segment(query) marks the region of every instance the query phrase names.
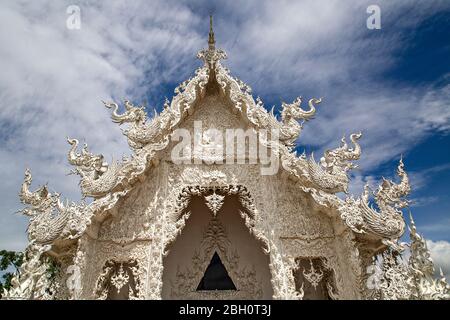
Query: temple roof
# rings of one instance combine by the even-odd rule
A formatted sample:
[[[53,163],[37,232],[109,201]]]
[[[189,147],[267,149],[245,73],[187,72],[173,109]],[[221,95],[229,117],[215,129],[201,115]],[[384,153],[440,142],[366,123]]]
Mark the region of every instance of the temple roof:
[[[292,179],[293,183],[302,191],[310,194],[319,205],[333,209],[351,231],[360,234],[368,234],[377,239],[383,240],[386,245],[397,246],[397,240],[403,233],[405,224],[398,208],[402,198],[409,193],[409,183],[401,161],[398,172],[402,180],[400,185],[388,180],[374,195],[378,210],[369,205],[370,199],[367,187],[360,197],[348,196],[343,199],[336,194],[348,191],[349,182],[348,171],[357,166],[351,162],[360,158],[361,150],[358,141],[361,137],[361,133],[349,135],[353,146],[349,146],[344,137],[337,148],[326,151],[320,161],[316,162],[313,155],[308,158],[304,154],[299,156],[293,150],[305,123],[314,117],[317,105],[322,100],[313,98],[308,101],[308,111],[301,108],[302,98],[297,98],[291,103],[282,103],[281,119],[267,111],[261,99],[254,99],[249,86],[231,75],[228,69],[221,65],[221,60],[228,58],[225,51],[216,47],[211,17],[207,48],[199,51],[197,56],[204,64],[195,71],[195,75],[178,86],[171,101],[166,100],[163,111],[149,120],[143,106],[136,106],[129,101],[124,101],[124,113],[119,113],[119,104],[112,102],[104,102],[105,106],[112,110],[111,119],[120,125],[127,124],[128,128],[124,132],[133,153],[130,157],[107,166],[102,155],[90,153],[86,144],[79,153],[77,139],[67,139],[71,146],[68,156],[69,163],[75,166],[74,171],[81,176],[80,185],[83,196],[95,199],[90,204],[60,203],[59,194],[43,194],[41,189],[34,192],[27,190],[31,183],[31,173],[27,171],[21,194],[22,201],[31,206],[23,212],[37,218],[31,222],[29,233],[30,237],[42,242],[51,242],[57,239],[75,239],[83,233],[93,217],[102,214],[116,205],[119,200],[131,191],[138,182],[143,180],[149,168],[156,166],[158,154],[169,146],[171,133],[195,108],[198,101],[205,96],[207,84],[213,82],[217,84],[220,95],[228,99],[231,105],[246,122],[255,129],[278,130],[279,140],[267,142],[277,153],[281,162],[281,167]],[[39,235],[33,226],[33,222],[38,225],[40,221],[45,221],[56,228],[52,234]],[[57,221],[53,219],[55,211],[59,212]]]

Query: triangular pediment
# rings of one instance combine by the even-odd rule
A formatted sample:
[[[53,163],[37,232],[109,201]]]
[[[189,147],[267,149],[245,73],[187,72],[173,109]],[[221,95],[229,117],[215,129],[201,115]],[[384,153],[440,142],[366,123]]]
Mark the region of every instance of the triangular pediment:
[[[285,194],[264,196],[284,189],[278,187],[288,183],[293,186],[291,194],[309,194],[308,203],[313,201],[314,211],[326,211],[329,216],[340,222],[337,235],[347,235],[340,230],[342,226],[354,232],[356,240],[362,240],[371,245],[371,250],[378,252],[384,245],[400,252],[403,248],[398,242],[406,227],[400,210],[409,204],[404,198],[410,193],[409,180],[401,160],[397,172],[402,180],[398,183],[386,179],[373,193],[367,184],[359,197],[351,195],[342,198],[336,194],[348,192],[350,179],[349,170],[357,166],[352,163],[361,156],[360,133],[350,135],[351,146],[343,136],[340,146],[325,152],[318,162],[304,154],[298,156],[294,149],[305,122],[313,118],[320,99],[309,99],[307,109],[303,108],[301,97],[290,103],[282,103],[280,117],[268,112],[259,98],[254,99],[250,87],[232,75],[220,62],[227,57],[225,52],[216,48],[213,36],[208,47],[197,54],[204,64],[197,69],[194,76],[177,87],[173,99],[167,100],[161,113],[149,118],[144,107],[135,105],[126,100],[123,107],[113,102],[103,103],[111,112],[112,121],[127,127],[123,132],[132,150],[131,156],[107,164],[103,155],[91,153],[86,144],[80,147],[78,139],[69,139],[68,162],[74,166],[73,172],[80,176],[80,185],[83,197],[94,198],[91,202],[76,202],[62,201],[58,192],[50,193],[45,186],[34,191],[29,189],[32,182],[31,171],[26,171],[19,198],[27,207],[22,212],[32,218],[28,231],[30,250],[49,250],[51,244],[52,256],[64,256],[67,251],[71,256],[79,237],[87,235],[78,245],[79,253],[84,250],[84,239],[101,239],[121,244],[122,251],[127,243],[159,239],[166,245],[181,229],[190,214],[184,212],[186,202],[186,188],[194,187],[197,192],[203,188],[223,186],[236,190],[249,182],[259,201],[275,201],[266,207],[282,205]],[[258,172],[247,170],[243,166],[221,167],[223,156],[202,151],[214,149],[215,143],[210,133],[201,131],[201,148],[190,150],[189,159],[202,161],[172,170],[178,163],[165,156],[172,151],[174,131],[179,128],[191,129],[186,122],[193,120],[202,120],[208,115],[206,129],[226,128],[253,129],[259,133],[276,131],[279,135],[276,139],[262,139],[261,145],[275,151],[274,155],[280,167],[273,171],[274,179],[240,179],[243,172],[254,175]],[[237,290],[220,257],[216,251],[198,285],[196,290]],[[245,220],[246,226],[264,222],[255,209],[253,216]],[[141,193],[147,201],[141,206],[135,206],[134,201]],[[145,216],[145,222],[138,225],[134,216]],[[279,223],[292,222],[288,219],[279,218]],[[278,184],[272,184],[275,179],[284,179]],[[165,250],[164,246],[157,246],[158,250]],[[295,205],[298,198],[288,203]],[[114,228],[120,229],[125,225],[116,235]],[[37,258],[45,251],[38,251]],[[119,218],[130,216],[126,221]],[[275,218],[269,217],[268,224]],[[208,113],[203,112],[205,106]]]

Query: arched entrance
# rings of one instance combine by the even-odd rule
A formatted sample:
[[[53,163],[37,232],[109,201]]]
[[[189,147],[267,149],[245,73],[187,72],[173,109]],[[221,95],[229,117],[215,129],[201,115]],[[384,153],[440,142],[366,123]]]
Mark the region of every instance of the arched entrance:
[[[201,192],[191,196],[189,203],[183,211],[191,214],[182,232],[172,244],[167,248],[169,252],[163,261],[163,276],[162,299],[271,299],[273,295],[269,266],[270,260],[263,250],[264,244],[253,236],[245,225],[243,217],[247,214],[238,192],[231,192],[226,188],[204,188]]]

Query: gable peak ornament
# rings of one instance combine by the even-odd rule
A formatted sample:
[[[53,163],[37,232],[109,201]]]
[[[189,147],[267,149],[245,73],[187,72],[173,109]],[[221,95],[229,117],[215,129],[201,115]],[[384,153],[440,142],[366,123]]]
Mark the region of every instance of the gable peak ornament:
[[[197,58],[204,61],[205,65],[207,65],[210,69],[214,69],[217,63],[221,60],[227,58],[227,55],[225,51],[221,49],[216,49],[215,35],[213,29],[213,17],[214,16],[210,15],[210,25],[208,39],[208,49],[203,49],[197,53]]]
[[[205,197],[207,207],[211,210],[214,216],[216,216],[218,212],[221,208],[223,204],[225,196],[222,196],[216,193],[216,190],[214,190],[212,195],[206,196]]]

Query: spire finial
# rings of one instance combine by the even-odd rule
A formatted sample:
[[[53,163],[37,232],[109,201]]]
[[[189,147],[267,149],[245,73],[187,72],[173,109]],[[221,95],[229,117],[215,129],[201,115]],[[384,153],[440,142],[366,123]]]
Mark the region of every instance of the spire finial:
[[[215,41],[213,27],[213,17],[211,13],[210,18],[210,25],[209,36],[208,43],[209,47],[211,50],[215,49]]]

